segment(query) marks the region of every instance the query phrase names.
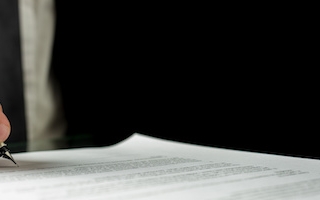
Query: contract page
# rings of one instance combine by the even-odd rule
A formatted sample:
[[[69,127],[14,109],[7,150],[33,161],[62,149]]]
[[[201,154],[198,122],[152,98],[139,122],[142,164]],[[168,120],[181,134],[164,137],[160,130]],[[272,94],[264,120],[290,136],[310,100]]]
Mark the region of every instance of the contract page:
[[[11,161],[1,158],[0,163],[0,191],[2,199],[63,200],[136,200],[166,200],[170,199],[199,200],[313,200],[320,200],[320,160],[276,155],[242,151],[188,144],[151,137],[139,133],[135,133],[125,140],[115,145],[104,147],[84,148],[18,153],[12,155],[19,166],[15,166]]]

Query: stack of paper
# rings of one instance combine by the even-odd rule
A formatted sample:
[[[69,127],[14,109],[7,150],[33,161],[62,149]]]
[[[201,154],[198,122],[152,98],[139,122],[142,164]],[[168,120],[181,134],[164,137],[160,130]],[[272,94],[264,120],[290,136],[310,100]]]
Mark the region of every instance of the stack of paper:
[[[290,200],[298,199],[303,200],[320,200],[320,160],[265,154],[201,146],[169,141],[136,133],[127,139],[113,146],[102,147],[20,153],[12,154],[19,166],[17,168],[10,160],[0,159],[0,188],[1,198],[11,200],[17,199],[48,200],[127,200],[131,199],[164,200],[172,199],[195,200]]]

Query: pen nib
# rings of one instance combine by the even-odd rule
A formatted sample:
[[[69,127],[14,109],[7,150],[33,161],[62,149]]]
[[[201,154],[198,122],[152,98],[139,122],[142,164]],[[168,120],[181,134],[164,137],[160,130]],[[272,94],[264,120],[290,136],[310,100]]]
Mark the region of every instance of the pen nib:
[[[4,152],[6,153],[2,155],[4,159],[5,158],[11,160],[14,164],[18,166],[17,164],[9,152],[7,151],[8,152]]]
[[[9,152],[10,150],[6,147],[7,145],[5,143],[1,142],[0,145],[0,157],[1,157],[11,160],[17,167],[18,165],[15,161],[12,156]]]

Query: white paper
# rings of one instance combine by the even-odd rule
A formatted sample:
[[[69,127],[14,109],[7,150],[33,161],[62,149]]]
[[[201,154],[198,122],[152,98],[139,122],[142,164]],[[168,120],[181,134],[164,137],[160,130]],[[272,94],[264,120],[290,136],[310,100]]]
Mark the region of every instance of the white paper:
[[[19,153],[12,155],[20,167],[16,167],[8,160],[0,159],[0,189],[1,199],[64,200],[126,200],[130,199],[166,200],[170,199],[197,200],[307,200],[320,200],[320,160],[248,152],[201,146],[169,141],[136,133],[127,139],[113,146],[103,147]]]

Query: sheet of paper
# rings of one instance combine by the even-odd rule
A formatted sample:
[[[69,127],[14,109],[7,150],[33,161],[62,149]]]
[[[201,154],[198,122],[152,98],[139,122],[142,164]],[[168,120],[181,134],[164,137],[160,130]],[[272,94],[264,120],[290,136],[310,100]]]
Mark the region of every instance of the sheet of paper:
[[[0,193],[2,199],[63,200],[136,200],[166,200],[171,199],[196,200],[296,200],[320,200],[320,160],[290,157],[224,149],[187,144],[159,139],[136,133],[127,139],[113,146],[103,147],[19,153],[12,155],[20,167],[15,167],[11,162],[4,159],[0,159]]]

